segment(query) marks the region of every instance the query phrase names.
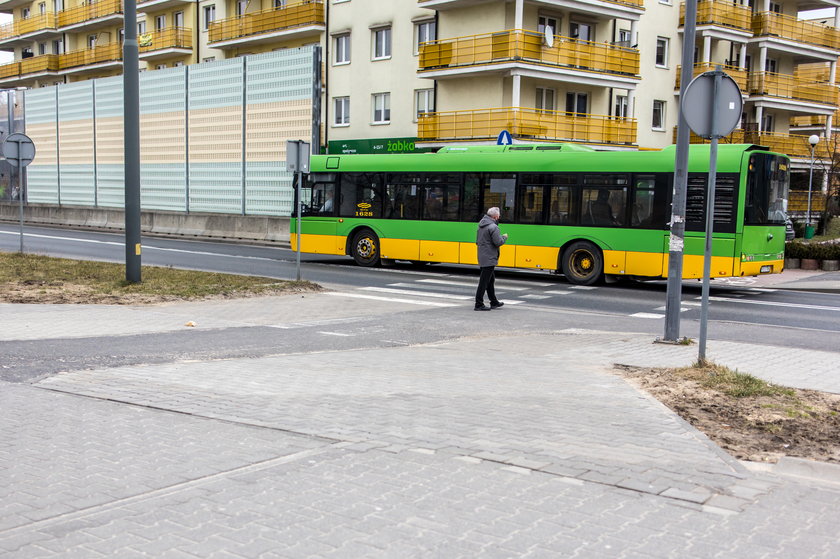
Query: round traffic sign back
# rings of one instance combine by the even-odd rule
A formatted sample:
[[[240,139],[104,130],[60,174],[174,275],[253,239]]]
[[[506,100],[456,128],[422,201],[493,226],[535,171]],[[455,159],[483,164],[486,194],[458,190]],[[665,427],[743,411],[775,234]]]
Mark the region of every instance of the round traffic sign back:
[[[27,135],[20,133],[13,133],[8,136],[0,146],[2,154],[11,165],[18,167],[25,167],[35,158],[35,147],[33,142]]]
[[[734,130],[741,118],[743,103],[743,98],[740,90],[735,80],[725,73],[716,71],[701,74],[694,78],[686,88],[684,96],[681,100],[681,110],[686,122],[692,131],[703,138],[722,137],[728,135]],[[715,92],[716,73],[717,75],[717,91]]]

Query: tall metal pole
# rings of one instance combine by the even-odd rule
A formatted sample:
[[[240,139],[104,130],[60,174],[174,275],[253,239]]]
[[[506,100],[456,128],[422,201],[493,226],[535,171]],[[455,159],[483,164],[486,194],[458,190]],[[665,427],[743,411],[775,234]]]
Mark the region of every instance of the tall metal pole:
[[[302,191],[302,174],[300,161],[301,157],[301,152],[304,144],[300,142],[298,149],[297,196],[297,206],[296,211],[297,215],[296,230],[297,235],[296,268],[296,280],[301,281],[301,249],[302,239],[301,230],[302,222],[301,218],[302,208],[302,203],[301,199]]]
[[[723,73],[720,66],[717,66],[714,75],[714,82],[712,100],[711,115],[712,131],[711,129],[710,166],[708,180],[706,207],[706,229],[704,259],[704,271],[701,298],[701,313],[699,351],[698,361],[701,366],[706,365],[706,350],[708,311],[708,304],[710,285],[710,272],[712,256],[714,217],[717,163],[719,132],[716,128],[718,119],[717,110],[718,91]]]
[[[24,167],[20,165],[17,166],[18,178],[19,219],[20,231],[20,244],[19,251],[22,255],[24,252],[24,234],[23,230],[24,222],[23,191],[23,185],[22,176]],[[14,100],[13,95],[18,95],[12,91],[7,91],[8,117],[8,123],[9,125],[7,137],[15,132],[14,119]],[[14,170],[14,165],[9,167]]]
[[[124,0],[124,15],[125,35],[123,53],[124,117],[124,142],[125,200],[124,205],[125,219],[126,282],[138,284],[141,280],[141,231],[140,168],[139,105],[139,52],[137,38],[136,0]]]
[[[811,157],[809,177],[808,199],[807,210],[806,225],[810,227],[811,225],[811,210],[812,184],[813,176],[815,145],[811,143]]]
[[[680,109],[679,113],[671,219],[670,223],[669,256],[666,303],[665,331],[664,341],[677,342],[679,337],[683,257],[684,246],[688,156],[690,140],[690,130]],[[693,61],[696,27],[697,0],[686,0],[680,90],[681,100],[684,96],[686,89],[693,77]]]

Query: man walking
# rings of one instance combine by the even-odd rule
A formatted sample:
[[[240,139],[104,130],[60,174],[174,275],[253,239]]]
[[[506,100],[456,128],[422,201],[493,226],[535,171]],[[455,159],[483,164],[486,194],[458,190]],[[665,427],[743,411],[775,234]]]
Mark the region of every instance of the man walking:
[[[479,222],[476,241],[480,271],[480,276],[475,301],[475,311],[487,311],[504,305],[496,298],[494,285],[495,279],[494,269],[498,262],[500,252],[499,247],[504,244],[508,238],[508,234],[501,234],[497,223],[500,217],[500,211],[498,207],[491,207]],[[486,307],[483,300],[486,291],[491,305]]]

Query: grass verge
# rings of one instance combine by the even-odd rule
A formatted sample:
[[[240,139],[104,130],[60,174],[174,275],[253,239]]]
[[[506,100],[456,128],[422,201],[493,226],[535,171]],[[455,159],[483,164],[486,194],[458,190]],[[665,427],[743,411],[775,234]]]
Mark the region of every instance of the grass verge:
[[[193,300],[207,298],[229,298],[320,290],[320,286],[306,281],[286,281],[263,277],[182,270],[165,267],[143,266],[142,281],[136,284],[125,282],[125,266],[120,264],[74,260],[36,255],[0,252],[0,301],[23,303],[82,303],[145,304],[179,300]]]

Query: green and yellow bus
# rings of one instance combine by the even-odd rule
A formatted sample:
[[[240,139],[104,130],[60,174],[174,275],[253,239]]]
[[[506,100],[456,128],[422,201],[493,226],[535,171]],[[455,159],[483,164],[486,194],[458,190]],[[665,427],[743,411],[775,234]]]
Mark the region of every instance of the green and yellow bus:
[[[290,242],[295,250],[300,239],[302,252],[352,256],[360,266],[377,266],[384,260],[444,263],[477,264],[475,239],[477,222],[490,206],[501,208],[500,228],[510,237],[501,249],[500,266],[546,270],[564,274],[571,283],[589,286],[607,276],[647,279],[667,278],[675,153],[675,145],[659,151],[597,151],[574,144],[446,147],[436,153],[375,155],[321,155],[311,157],[310,172],[302,190],[301,235],[297,235],[295,217],[291,220]],[[757,145],[719,145],[711,277],[718,278],[782,272],[789,179],[789,159]],[[684,278],[702,278],[707,185],[710,159],[709,145],[690,146],[683,271]]]

